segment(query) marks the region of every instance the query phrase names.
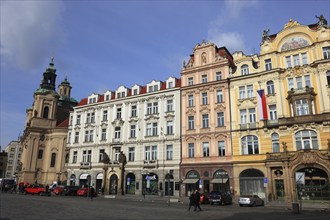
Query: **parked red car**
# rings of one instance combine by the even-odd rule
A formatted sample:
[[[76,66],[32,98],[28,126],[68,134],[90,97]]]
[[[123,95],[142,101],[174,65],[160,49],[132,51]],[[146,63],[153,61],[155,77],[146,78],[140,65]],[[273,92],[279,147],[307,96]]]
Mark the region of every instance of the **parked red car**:
[[[200,196],[200,204],[208,204],[209,202],[209,194],[207,193],[202,193]]]
[[[63,191],[64,187],[65,186],[58,186],[54,188],[53,193],[56,195],[61,195]]]
[[[89,189],[87,188],[81,188],[77,190],[77,195],[80,196],[89,196]],[[97,194],[95,191],[93,197],[96,197],[97,195]]]
[[[29,185],[31,186],[27,186],[24,190],[24,194],[33,194],[31,195],[37,194],[41,195],[46,192],[46,190],[44,186],[40,185]]]

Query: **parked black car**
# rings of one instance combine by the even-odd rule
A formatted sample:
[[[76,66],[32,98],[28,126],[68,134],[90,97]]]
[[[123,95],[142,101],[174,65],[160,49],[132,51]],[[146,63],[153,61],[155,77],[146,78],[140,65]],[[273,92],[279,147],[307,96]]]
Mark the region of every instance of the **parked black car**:
[[[211,205],[218,203],[220,205],[228,204],[232,204],[232,197],[230,193],[228,192],[222,192],[216,191],[212,191],[209,195],[209,201]]]
[[[77,194],[77,192],[79,188],[79,186],[64,186],[62,193],[62,195],[64,195],[69,196],[67,195],[76,196]]]

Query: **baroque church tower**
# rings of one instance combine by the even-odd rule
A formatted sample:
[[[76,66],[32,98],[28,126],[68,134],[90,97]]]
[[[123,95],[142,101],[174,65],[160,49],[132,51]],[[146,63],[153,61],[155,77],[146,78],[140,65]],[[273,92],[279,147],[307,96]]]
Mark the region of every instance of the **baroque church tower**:
[[[50,63],[43,75],[39,88],[34,93],[34,99],[32,107],[26,110],[27,114],[24,133],[22,140],[21,140],[23,148],[21,164],[20,165],[19,180],[31,183],[51,184],[55,181],[59,182],[66,180],[66,172],[64,168],[67,137],[67,131],[69,120],[70,111],[77,105],[77,101],[71,97],[71,86],[66,77],[62,83],[58,87],[58,93],[56,90],[56,70],[54,67],[54,59],[52,58]]]

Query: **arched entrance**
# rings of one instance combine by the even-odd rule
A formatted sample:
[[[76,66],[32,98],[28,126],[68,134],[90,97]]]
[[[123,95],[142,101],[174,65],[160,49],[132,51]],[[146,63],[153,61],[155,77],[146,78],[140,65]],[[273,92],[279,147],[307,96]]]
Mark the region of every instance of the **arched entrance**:
[[[228,173],[224,170],[222,169],[220,169],[216,171],[213,176],[213,180],[210,182],[213,183],[213,189],[214,191],[218,191],[223,192],[230,191],[229,181],[229,177]]]
[[[300,181],[296,179],[297,185],[298,190],[297,191],[301,197],[297,197],[306,200],[330,200],[330,194],[329,177],[325,171],[319,168],[313,167],[306,167],[304,168],[298,169],[296,173],[302,173],[304,177],[305,178],[301,179],[305,181]],[[301,185],[298,183],[302,183]],[[296,177],[297,179],[297,174]]]
[[[136,183],[135,179],[136,179],[134,174],[133,173],[129,173],[128,175],[127,173],[126,180],[126,194],[135,194],[135,181]]]
[[[150,173],[146,175],[142,175],[142,185],[143,195],[158,195],[158,175],[154,173]]]
[[[185,184],[185,194],[186,196],[190,196],[191,192],[195,191],[195,189],[199,189],[199,182],[200,176],[198,172],[194,170],[192,170],[187,173],[186,178],[182,183]]]
[[[254,169],[249,169],[242,171],[239,177],[240,187],[240,195],[251,195],[255,194],[262,198],[266,198],[266,189],[264,186],[264,175],[260,170]]]
[[[76,177],[75,174],[71,174],[70,179],[70,186],[75,186],[76,181]]]
[[[116,174],[112,174],[110,177],[109,192],[110,195],[115,195],[117,194],[118,184],[118,178]]]
[[[79,185],[81,188],[88,187],[90,186],[91,176],[89,174],[85,173],[83,175],[82,173],[79,179]]]
[[[103,178],[103,173],[98,173],[96,177],[96,184],[95,189],[98,194],[100,191],[101,191]]]
[[[167,175],[166,173],[165,180],[165,196],[169,196],[167,195],[173,196],[174,194],[173,195],[174,189],[174,183],[173,179],[174,179],[173,175],[168,173]]]

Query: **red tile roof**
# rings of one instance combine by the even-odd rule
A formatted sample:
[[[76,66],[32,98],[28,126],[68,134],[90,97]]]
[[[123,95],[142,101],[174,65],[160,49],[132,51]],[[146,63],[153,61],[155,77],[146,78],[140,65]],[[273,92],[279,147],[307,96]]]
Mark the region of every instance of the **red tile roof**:
[[[58,125],[57,126],[57,127],[61,127],[66,128],[69,126],[69,118],[66,118],[63,122]]]

